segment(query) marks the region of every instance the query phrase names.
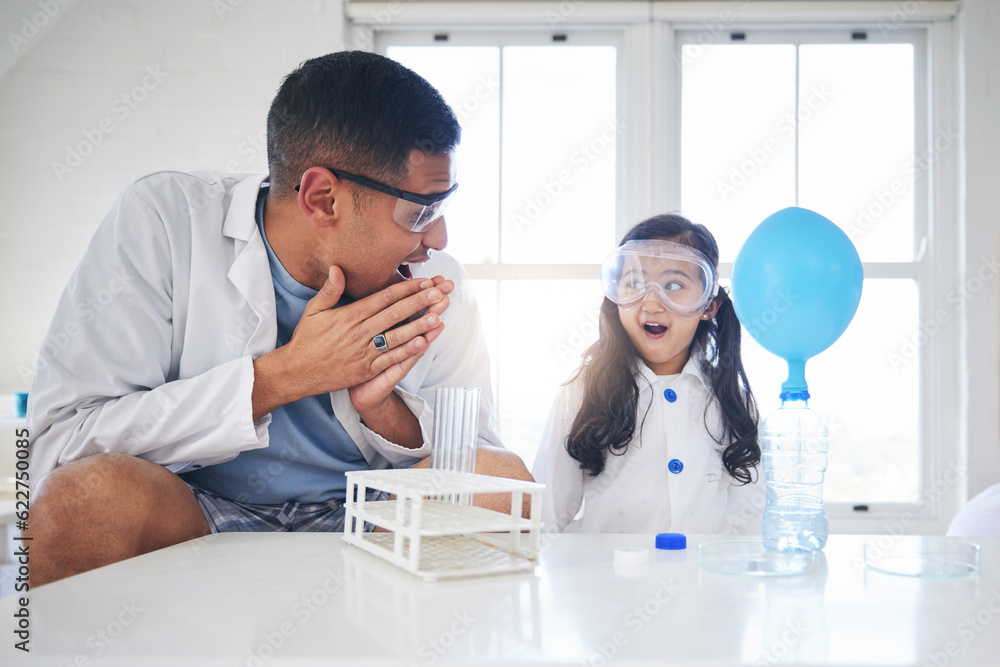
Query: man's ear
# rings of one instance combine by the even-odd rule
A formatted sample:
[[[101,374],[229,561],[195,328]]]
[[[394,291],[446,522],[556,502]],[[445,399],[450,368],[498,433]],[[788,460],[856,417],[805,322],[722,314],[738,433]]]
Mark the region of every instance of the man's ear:
[[[297,202],[301,212],[318,227],[331,227],[338,221],[346,218],[352,207],[352,197],[346,183],[322,167],[312,167],[304,172],[298,188]]]

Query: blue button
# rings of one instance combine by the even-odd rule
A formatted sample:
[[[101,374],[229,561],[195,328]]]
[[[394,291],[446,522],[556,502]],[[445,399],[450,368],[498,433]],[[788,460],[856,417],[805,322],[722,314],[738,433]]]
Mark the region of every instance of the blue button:
[[[675,391],[669,388],[664,391],[664,396],[668,402],[675,402],[677,398],[677,395]]]
[[[668,464],[668,468],[671,472],[676,474],[679,473],[683,470],[683,464],[680,460],[676,459],[671,459]]]

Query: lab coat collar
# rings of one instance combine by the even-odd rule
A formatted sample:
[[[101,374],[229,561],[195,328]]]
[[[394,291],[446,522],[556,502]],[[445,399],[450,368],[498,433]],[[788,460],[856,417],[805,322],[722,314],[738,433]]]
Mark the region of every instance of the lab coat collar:
[[[224,236],[246,241],[250,240],[256,233],[255,207],[261,183],[267,178],[267,174],[251,174],[242,179],[233,191],[232,200],[223,227]]]
[[[229,278],[256,316],[255,328],[247,342],[243,353],[255,358],[271,351],[275,348],[277,332],[275,297],[266,250],[256,222],[255,207],[261,184],[267,175],[259,174],[246,177],[235,186],[223,229],[223,234],[238,241],[234,249],[236,255],[228,273]]]
[[[710,385],[702,370],[702,364],[704,356],[703,352],[695,352],[693,350],[680,375],[674,382],[689,381],[697,381],[703,388],[708,389]],[[640,394],[645,391],[649,391],[659,383],[663,384],[663,380],[658,376],[644,363],[643,364],[640,359],[638,375],[643,378],[646,382],[638,382],[639,386]]]

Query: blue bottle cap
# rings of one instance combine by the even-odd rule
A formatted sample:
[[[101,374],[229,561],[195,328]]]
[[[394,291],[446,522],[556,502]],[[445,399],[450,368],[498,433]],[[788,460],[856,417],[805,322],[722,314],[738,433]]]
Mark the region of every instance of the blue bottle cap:
[[[686,535],[679,533],[661,533],[656,535],[655,542],[656,549],[673,550],[681,550],[686,549]]]
[[[783,401],[790,400],[807,400],[811,397],[807,390],[783,390],[779,395],[779,399]]]
[[[24,418],[26,417],[28,394],[27,392],[13,392],[15,417]]]

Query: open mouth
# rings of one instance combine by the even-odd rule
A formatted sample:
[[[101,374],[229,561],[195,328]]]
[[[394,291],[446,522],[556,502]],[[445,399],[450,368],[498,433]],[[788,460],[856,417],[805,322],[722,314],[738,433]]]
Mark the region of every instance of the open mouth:
[[[667,327],[664,325],[656,323],[647,323],[643,325],[643,329],[649,334],[653,336],[658,336],[662,335],[667,331]]]
[[[406,280],[412,279],[413,275],[411,267],[421,267],[426,259],[425,257],[423,261],[405,261],[400,264],[397,269],[397,272]]]

